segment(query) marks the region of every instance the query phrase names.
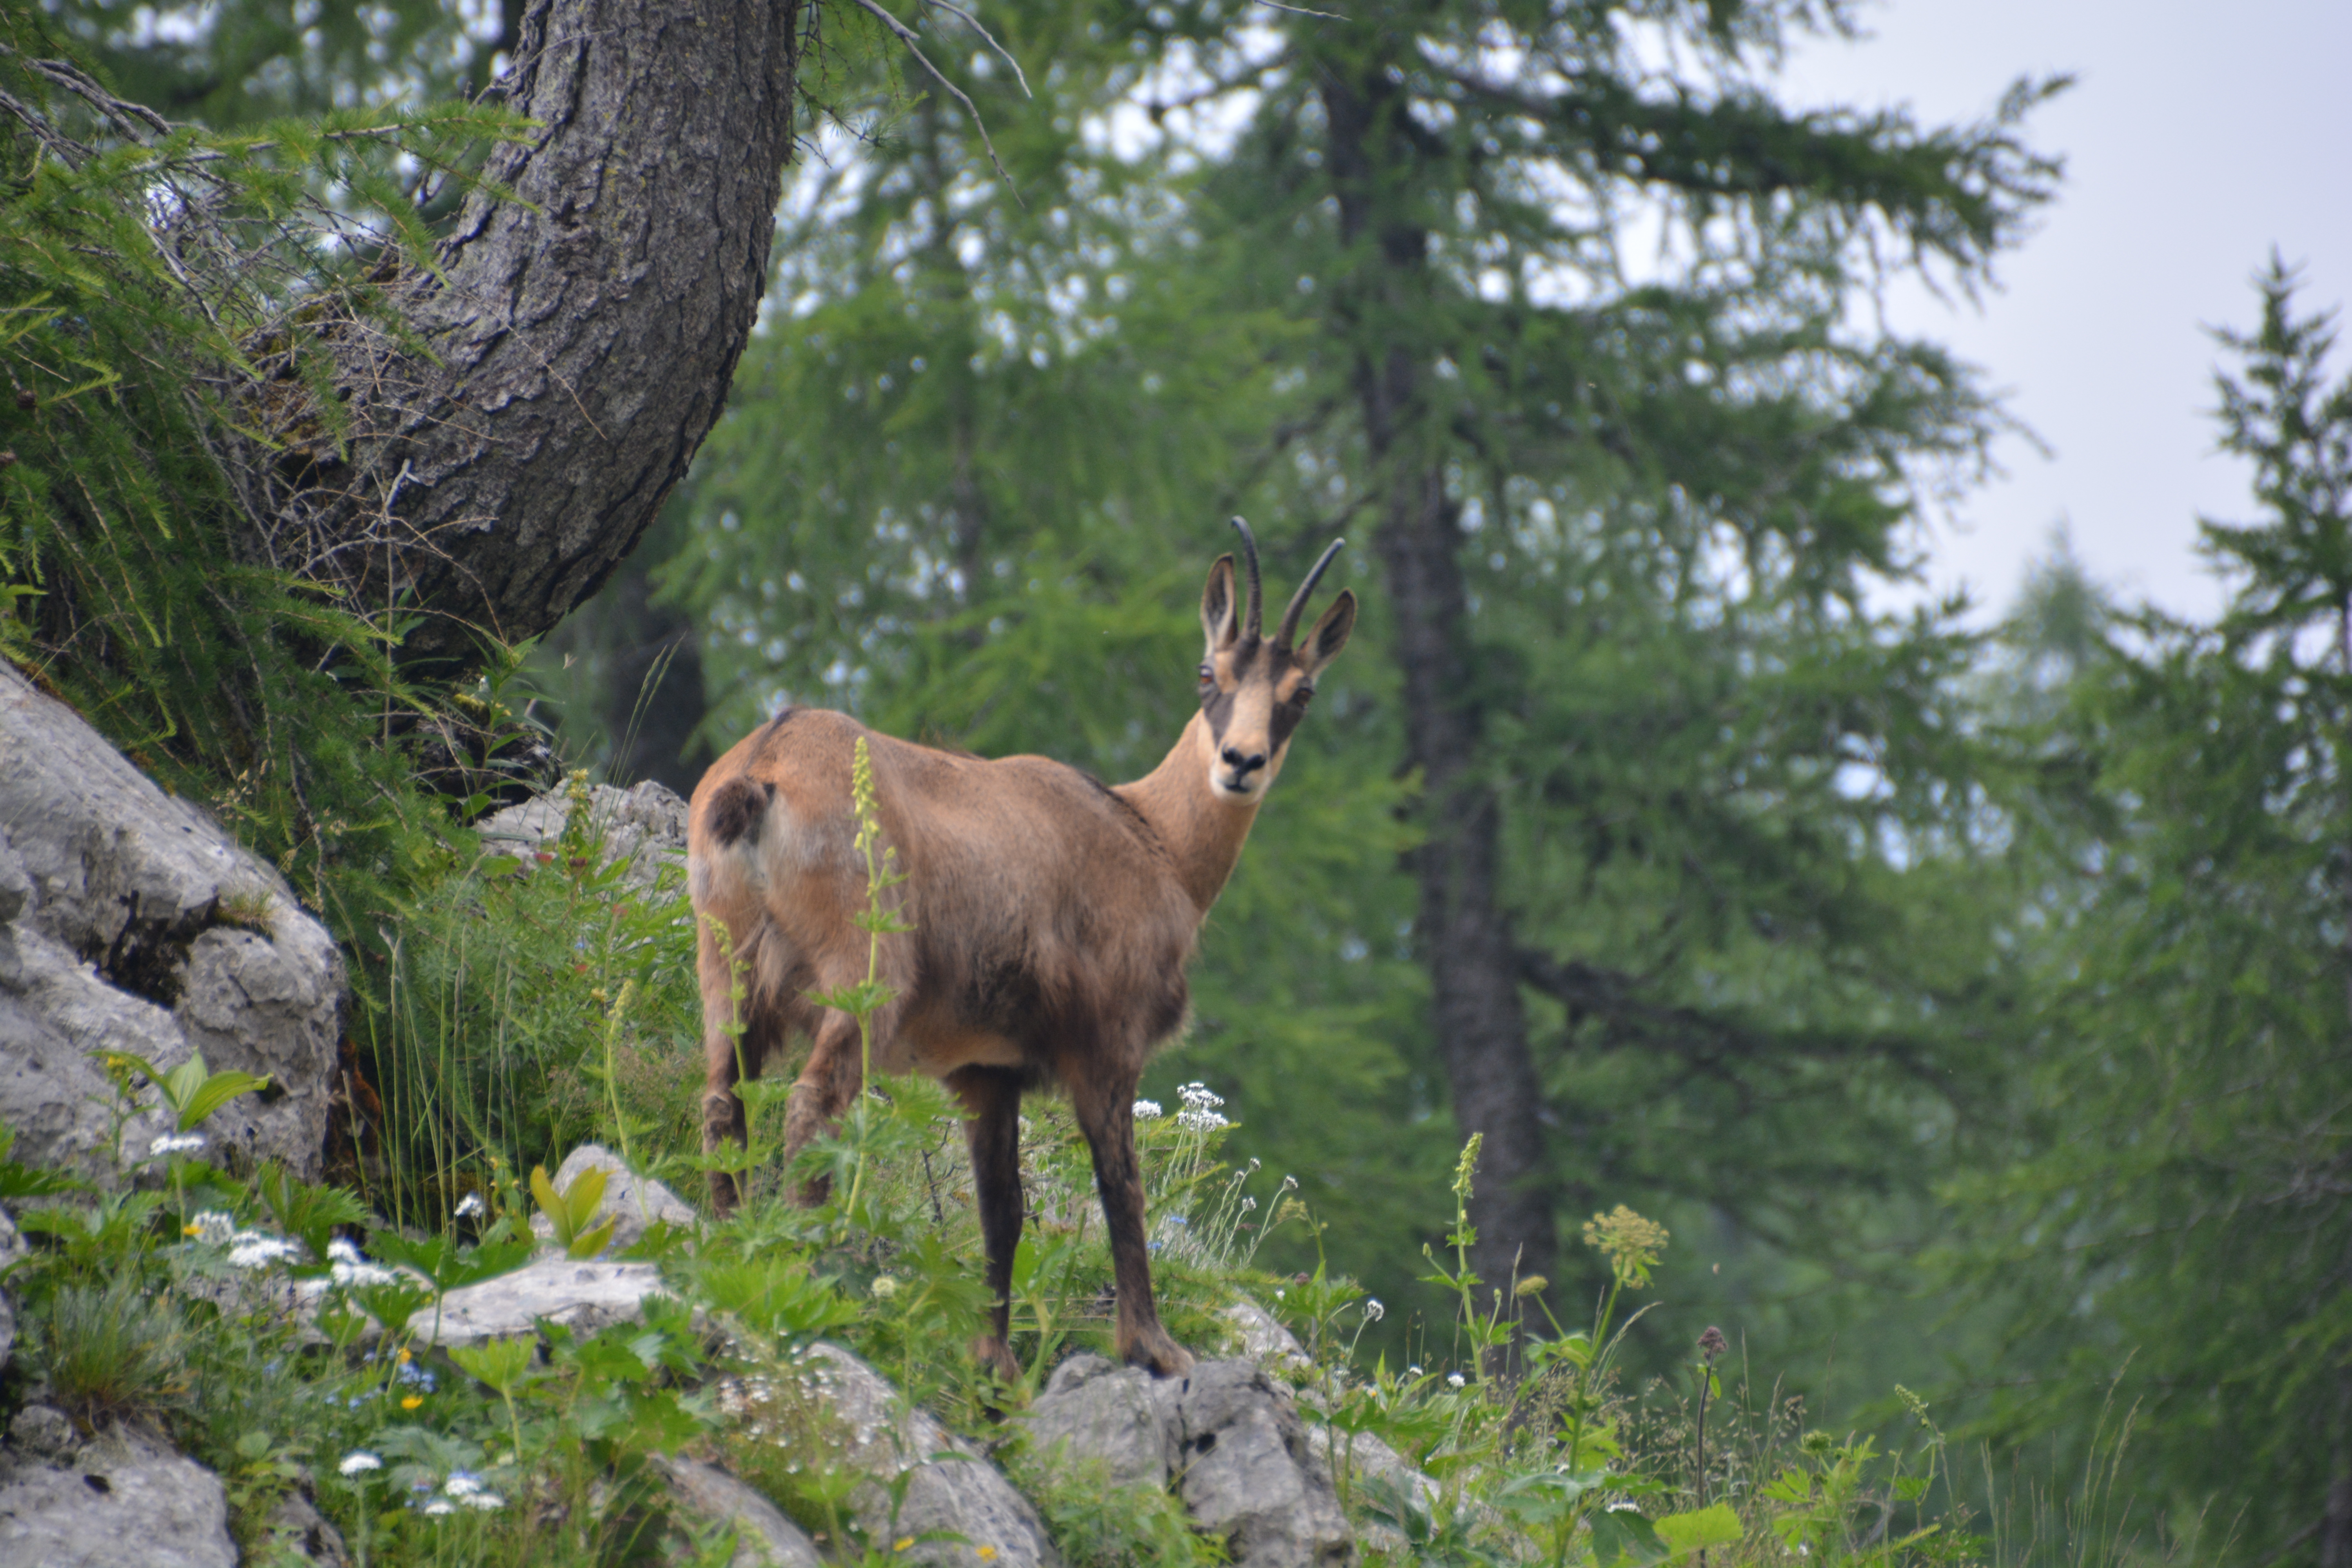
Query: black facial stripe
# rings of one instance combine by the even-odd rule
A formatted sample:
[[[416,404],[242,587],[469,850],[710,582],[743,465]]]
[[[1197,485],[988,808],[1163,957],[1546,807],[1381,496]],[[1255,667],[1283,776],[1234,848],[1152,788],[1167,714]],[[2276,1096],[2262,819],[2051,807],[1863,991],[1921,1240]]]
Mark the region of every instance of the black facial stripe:
[[[1270,726],[1270,743],[1272,751],[1279,752],[1304,717],[1306,706],[1293,702],[1276,701],[1273,707]]]
[[[1237,693],[1213,687],[1202,698],[1202,706],[1212,733],[1213,740],[1221,742],[1232,718]]]

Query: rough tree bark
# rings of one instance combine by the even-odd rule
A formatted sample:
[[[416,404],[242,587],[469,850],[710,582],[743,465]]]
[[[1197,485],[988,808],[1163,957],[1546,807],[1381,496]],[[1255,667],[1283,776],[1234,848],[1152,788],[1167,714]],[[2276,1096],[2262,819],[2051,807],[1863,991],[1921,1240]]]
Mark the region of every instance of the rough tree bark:
[[[1412,341],[1420,324],[1433,320],[1426,228],[1383,207],[1381,195],[1408,184],[1397,168],[1415,156],[1401,91],[1378,59],[1358,70],[1326,69],[1320,94],[1328,119],[1328,155],[1344,244],[1368,243],[1370,284],[1341,308],[1360,346],[1354,385],[1381,502],[1376,546],[1387,577],[1403,694],[1408,764],[1422,771],[1423,841],[1412,857],[1420,891],[1416,944],[1432,977],[1437,1037],[1459,1126],[1486,1135],[1479,1175],[1469,1207],[1477,1236],[1470,1261],[1487,1287],[1507,1289],[1514,1277],[1556,1276],[1557,1237],[1542,1123],[1543,1096],[1530,1052],[1510,921],[1499,889],[1500,803],[1476,770],[1485,718],[1468,642],[1468,605],[1459,564],[1459,511],[1447,494],[1442,414],[1431,408],[1423,369],[1432,345]]]
[[[468,199],[441,255],[442,276],[398,279],[397,312],[429,353],[381,331],[349,328],[332,344],[351,435],[341,453],[322,436],[290,452],[250,453],[238,468],[259,531],[253,555],[354,595],[360,605],[416,615],[404,651],[414,658],[462,662],[482,634],[511,640],[545,631],[598,585],[651,523],[716,417],[762,297],[782,169],[790,152],[802,10],[798,0],[530,0],[500,93],[541,129],[491,156],[487,174],[520,200]]]

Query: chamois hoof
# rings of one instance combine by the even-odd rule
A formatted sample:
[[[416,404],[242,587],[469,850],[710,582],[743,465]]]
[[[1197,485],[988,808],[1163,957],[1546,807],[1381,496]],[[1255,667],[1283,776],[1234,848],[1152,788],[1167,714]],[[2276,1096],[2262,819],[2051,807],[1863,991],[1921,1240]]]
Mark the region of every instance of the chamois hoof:
[[[1144,1368],[1159,1378],[1180,1377],[1189,1374],[1195,1363],[1195,1358],[1163,1331],[1156,1329],[1150,1334],[1138,1336],[1133,1342],[1122,1348],[1121,1358],[1127,1364]]]

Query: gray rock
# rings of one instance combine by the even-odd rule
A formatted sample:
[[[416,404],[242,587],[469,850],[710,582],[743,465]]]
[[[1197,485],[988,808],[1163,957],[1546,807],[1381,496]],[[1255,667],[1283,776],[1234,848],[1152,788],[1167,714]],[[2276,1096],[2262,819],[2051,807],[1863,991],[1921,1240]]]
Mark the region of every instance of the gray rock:
[[[10,1423],[7,1434],[7,1445],[19,1455],[58,1465],[68,1465],[82,1446],[79,1432],[63,1412],[45,1405],[28,1405],[19,1411]]]
[[[1101,1358],[1083,1355],[1060,1367],[1027,1416],[1033,1441],[1049,1464],[1055,1451],[1104,1458],[1131,1484],[1173,1484],[1199,1530],[1225,1537],[1238,1568],[1335,1568],[1355,1558],[1355,1542],[1330,1477],[1289,1394],[1253,1360],[1202,1362],[1182,1380],[1157,1380],[1139,1369],[1116,1369]]]
[[[269,1090],[231,1101],[204,1128],[217,1152],[249,1162],[276,1158],[307,1179],[319,1174],[345,993],[342,959],[323,928],[300,910],[286,880],[191,803],[164,794],[74,713],[0,664],[0,1118],[18,1133],[14,1158],[111,1183],[119,1174],[109,1141],[110,1087],[91,1054],[100,1049],[131,1051],[169,1068],[200,1050],[211,1068],[268,1075]],[[141,1091],[147,1110],[125,1128],[124,1153],[136,1161],[163,1126],[152,1089]]]
[[[656,1457],[653,1463],[665,1474],[672,1495],[684,1513],[702,1524],[723,1521],[734,1527],[738,1540],[729,1568],[820,1568],[821,1560],[813,1542],[767,1499],[723,1469],[682,1457],[666,1459]]]
[[[584,1337],[614,1323],[641,1321],[644,1297],[667,1294],[656,1264],[580,1260],[545,1257],[514,1272],[446,1293],[436,1316],[431,1305],[420,1310],[410,1321],[411,1331],[446,1348],[535,1332],[541,1320],[564,1325]]]
[[[1309,1426],[1309,1442],[1331,1476],[1343,1505],[1362,1509],[1368,1483],[1381,1483],[1439,1518],[1445,1514],[1444,1489],[1436,1480],[1414,1468],[1387,1442],[1373,1433],[1341,1433],[1325,1425]],[[1359,1543],[1367,1550],[1400,1556],[1409,1553],[1412,1544],[1400,1531],[1376,1521],[1358,1526]]]
[[[1103,1356],[1087,1353],[1074,1356],[1058,1366],[1024,1419],[1033,1448],[1050,1465],[1059,1454],[1101,1461],[1114,1485],[1164,1488],[1181,1460],[1182,1381],[1157,1378],[1142,1369],[1119,1367]]]
[[[849,1503],[860,1528],[887,1551],[896,1541],[939,1531],[961,1538],[961,1544],[938,1541],[915,1546],[903,1554],[909,1563],[971,1564],[979,1548],[993,1547],[995,1568],[1059,1568],[1060,1560],[1035,1510],[992,1466],[926,1413],[912,1406],[880,1373],[844,1349],[819,1343],[804,1357],[808,1390],[837,1426],[842,1441],[836,1458],[877,1478],[855,1491]],[[905,1490],[894,1521],[886,1478],[908,1477]]]
[[[1355,1559],[1353,1534],[1339,1506],[1329,1474],[1314,1452],[1293,1401],[1258,1365],[1245,1360],[1201,1363],[1186,1379],[1180,1409],[1183,1424],[1181,1495],[1199,1529],[1225,1536],[1237,1568],[1305,1568],[1348,1564]]]
[[[266,1524],[270,1540],[325,1568],[348,1568],[351,1561],[347,1546],[336,1527],[321,1514],[311,1500],[297,1490],[280,1499]]]
[[[72,1465],[19,1463],[0,1485],[0,1563],[58,1568],[236,1568],[237,1551],[228,1531],[226,1497],[217,1477],[155,1439],[121,1431],[84,1447]]]
[[[604,1169],[608,1176],[604,1197],[591,1219],[591,1227],[611,1219],[615,1226],[609,1246],[616,1252],[635,1244],[656,1221],[692,1229],[699,1224],[698,1213],[662,1184],[632,1172],[614,1153],[594,1143],[574,1148],[552,1178],[558,1192],[568,1192],[578,1176],[589,1169]],[[531,1224],[535,1235],[551,1239],[554,1228],[544,1215],[534,1215]]]
[[[1307,1367],[1312,1363],[1297,1339],[1259,1303],[1244,1296],[1218,1314],[1229,1326],[1234,1349],[1241,1355],[1266,1365],[1280,1367]]]
[[[16,1335],[16,1322],[13,1301],[4,1287],[6,1270],[26,1254],[26,1247],[6,1213],[0,1210],[0,1368],[5,1368],[11,1358]]]
[[[667,880],[669,887],[682,889],[686,854],[688,801],[650,779],[626,791],[603,784],[591,786],[589,808],[593,827],[602,833],[604,860],[627,859],[626,881],[640,891],[656,888],[666,868],[676,871]],[[538,797],[491,815],[476,826],[486,850],[512,854],[528,860],[541,851],[552,851],[570,816],[572,805],[568,786],[560,784]]]

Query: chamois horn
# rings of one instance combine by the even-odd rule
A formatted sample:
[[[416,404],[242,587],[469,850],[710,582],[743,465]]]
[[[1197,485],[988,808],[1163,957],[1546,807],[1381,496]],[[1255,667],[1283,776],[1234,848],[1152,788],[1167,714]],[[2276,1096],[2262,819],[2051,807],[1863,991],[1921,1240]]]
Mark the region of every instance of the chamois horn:
[[[1344,537],[1334,540],[1322,554],[1298,588],[1287,606],[1275,639],[1277,647],[1288,649],[1298,621],[1320,577],[1328,566],[1344,546]]]
[[[1263,600],[1258,553],[1254,535],[1244,519],[1237,515],[1231,519],[1232,525],[1239,531],[1244,543],[1247,564],[1249,594],[1243,639],[1245,643],[1255,643],[1261,639]]]

